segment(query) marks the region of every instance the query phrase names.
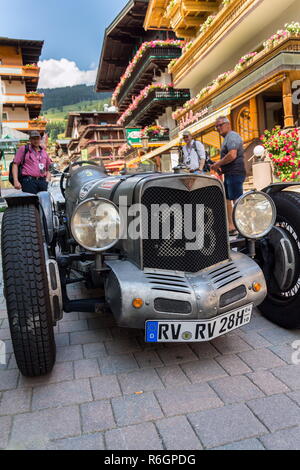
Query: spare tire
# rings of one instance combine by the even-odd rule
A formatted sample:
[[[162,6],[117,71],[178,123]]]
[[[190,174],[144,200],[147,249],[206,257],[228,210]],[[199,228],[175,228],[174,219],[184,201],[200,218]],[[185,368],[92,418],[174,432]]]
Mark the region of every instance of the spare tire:
[[[279,288],[276,292],[273,286],[269,290],[266,298],[259,308],[265,317],[279,326],[290,329],[296,328],[300,327],[300,194],[295,192],[283,191],[278,193],[270,194],[276,206],[277,212],[277,216],[276,225],[286,232],[292,243],[296,262],[296,274],[292,283],[286,291],[281,292]],[[276,259],[273,261],[276,263]]]

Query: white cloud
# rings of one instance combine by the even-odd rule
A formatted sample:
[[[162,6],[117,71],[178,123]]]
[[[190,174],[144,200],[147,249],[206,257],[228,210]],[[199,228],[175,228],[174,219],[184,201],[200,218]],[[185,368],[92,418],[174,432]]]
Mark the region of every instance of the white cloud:
[[[95,83],[97,70],[92,70],[84,71],[80,70],[75,62],[63,58],[59,60],[51,59],[42,61],[38,64],[41,68],[39,84],[39,88],[53,88],[85,84],[90,85]]]

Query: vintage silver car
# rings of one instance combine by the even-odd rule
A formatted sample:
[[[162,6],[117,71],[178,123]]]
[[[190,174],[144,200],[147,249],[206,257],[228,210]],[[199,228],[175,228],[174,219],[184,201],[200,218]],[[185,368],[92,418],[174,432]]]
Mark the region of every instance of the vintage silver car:
[[[299,241],[300,237],[300,195],[295,191],[296,185],[275,184],[260,192],[252,191],[246,194],[236,203],[233,216],[240,236],[231,240],[228,233],[225,195],[222,181],[214,177],[188,174],[178,168],[171,174],[153,172],[107,176],[100,167],[90,162],[79,162],[67,168],[61,178],[61,189],[66,201],[54,201],[48,192],[37,195],[17,193],[7,198],[8,208],[4,214],[2,226],[2,248],[5,295],[13,345],[18,367],[24,376],[37,376],[51,372],[55,362],[55,344],[53,327],[63,316],[63,312],[99,312],[100,319],[104,308],[109,310],[120,327],[145,329],[145,342],[189,342],[208,341],[242,326],[250,322],[253,307],[258,306],[266,317],[283,327],[294,328],[300,325]],[[85,281],[87,287],[96,291],[92,298],[69,300],[67,286],[79,280]]]

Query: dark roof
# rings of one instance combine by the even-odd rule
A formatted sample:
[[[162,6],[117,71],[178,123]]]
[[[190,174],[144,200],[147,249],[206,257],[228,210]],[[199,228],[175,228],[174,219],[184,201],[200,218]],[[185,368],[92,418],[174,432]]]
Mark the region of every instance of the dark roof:
[[[0,37],[0,45],[13,46],[21,48],[23,60],[23,65],[34,63],[38,62],[41,54],[44,43],[44,41],[34,40],[17,39],[2,37]]]
[[[133,53],[133,50],[139,46],[146,35],[143,25],[147,10],[149,0],[130,0],[108,28],[105,31],[102,49],[96,82],[96,92],[113,91],[119,81],[120,77],[124,72]]]

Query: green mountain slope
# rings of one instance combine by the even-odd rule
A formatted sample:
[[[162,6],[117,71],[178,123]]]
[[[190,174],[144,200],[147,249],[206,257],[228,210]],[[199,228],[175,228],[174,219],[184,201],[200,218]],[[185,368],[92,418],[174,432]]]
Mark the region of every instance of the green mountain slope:
[[[110,93],[96,93],[93,86],[81,85],[71,86],[66,87],[51,89],[39,89],[39,92],[44,94],[43,112],[53,108],[58,109],[64,108],[64,106],[76,104],[82,102],[92,101],[96,101],[106,99],[110,97]]]
[[[41,113],[48,121],[47,131],[51,140],[53,141],[64,134],[66,128],[68,113],[73,112],[103,111],[105,103],[110,103],[111,95],[108,93],[95,93],[92,86],[78,85],[79,86],[51,89],[39,89],[39,92],[44,93],[44,104]]]

